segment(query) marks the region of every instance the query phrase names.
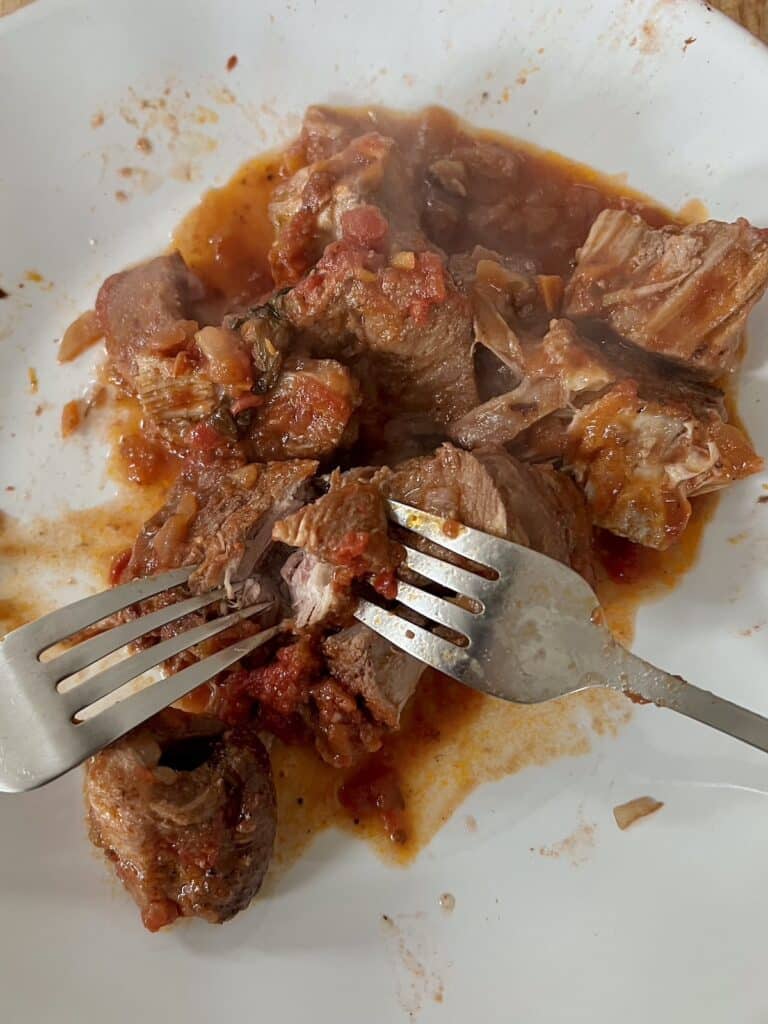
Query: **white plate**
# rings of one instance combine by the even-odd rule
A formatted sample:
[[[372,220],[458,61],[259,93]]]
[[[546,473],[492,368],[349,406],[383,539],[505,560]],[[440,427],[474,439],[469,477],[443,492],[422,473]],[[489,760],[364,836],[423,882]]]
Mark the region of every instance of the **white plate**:
[[[590,754],[530,769],[476,792],[408,871],[386,868],[361,844],[326,833],[269,895],[222,930],[194,923],[152,937],[141,930],[136,911],[88,848],[82,826],[77,775],[27,797],[0,800],[0,1015],[10,1023],[251,1020],[312,1021],[520,1021],[526,1024],[765,1021],[768,1005],[764,946],[768,899],[768,759],[668,713],[642,708],[615,740],[594,740]],[[768,55],[755,40],[702,5],[643,0],[615,4],[549,0],[389,0],[385,4],[159,0],[42,0],[0,24],[0,283],[12,296],[0,303],[0,435],[4,508],[23,517],[108,498],[102,447],[57,442],[58,408],[85,383],[86,366],[57,367],[53,342],[72,315],[89,305],[104,275],[165,246],[169,231],[207,185],[224,180],[244,158],[291,135],[307,102],[380,102],[403,108],[438,101],[482,125],[508,130],[610,172],[627,172],[631,183],[674,206],[700,196],[714,216],[768,223],[765,115],[768,105]],[[699,565],[671,597],[642,611],[636,648],[671,669],[768,714],[766,673],[768,509],[757,503],[763,481],[755,477],[728,492],[707,535]],[[139,130],[118,113],[150,119],[136,98],[161,97],[166,86],[180,133],[157,127],[146,192],[120,178],[118,168],[143,162],[133,147]],[[755,314],[740,408],[759,447],[768,452],[764,357],[768,309]],[[644,792],[667,802],[662,812],[625,834],[612,824],[612,805]],[[542,857],[538,850],[589,824],[576,857]],[[55,285],[17,287],[31,268]],[[28,394],[27,367],[38,369],[40,394]],[[218,124],[194,119],[197,106],[217,111]],[[457,897],[452,915],[436,903],[446,889]],[[181,182],[172,177],[186,161],[194,180]],[[123,205],[113,198],[120,187],[134,193]],[[465,813],[477,818],[477,832],[466,831]],[[224,71],[231,53],[240,56],[235,72]],[[101,109],[106,123],[94,129],[90,119]]]

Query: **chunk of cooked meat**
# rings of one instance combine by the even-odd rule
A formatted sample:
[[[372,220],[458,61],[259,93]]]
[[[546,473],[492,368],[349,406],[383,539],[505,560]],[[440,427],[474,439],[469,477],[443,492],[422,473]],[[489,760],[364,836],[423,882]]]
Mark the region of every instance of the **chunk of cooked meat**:
[[[322,458],[329,456],[339,447],[351,443],[355,437],[352,417],[360,402],[359,386],[349,369],[334,360],[318,360],[300,358],[287,361],[275,384],[265,397],[263,404],[254,408],[248,432],[249,446],[254,456],[261,459]]]
[[[402,710],[415,691],[419,680],[425,668],[424,664],[389,644],[386,640],[361,623],[357,623],[325,638],[322,647],[330,673],[346,690],[360,700],[374,721],[391,729],[398,729]]]
[[[140,908],[143,922],[153,932],[181,917],[201,917],[213,923],[225,922],[247,906],[259,890],[271,858],[276,828],[276,802],[268,756],[254,729],[245,727],[227,730],[218,720],[168,709],[88,761],[85,786],[89,832],[92,843],[106,853],[121,881]]]
[[[345,148],[353,137],[360,134],[358,119],[354,114],[347,116],[345,111],[312,104],[305,112],[300,133],[293,147],[303,161],[308,164],[331,157]]]
[[[566,291],[565,314],[571,317],[594,317],[604,319],[624,338],[638,346],[713,377],[732,369],[737,359],[747,315],[768,285],[768,231],[754,228],[742,219],[730,224],[714,221],[694,225],[651,228],[640,216],[617,210],[605,210],[597,217],[579,254],[577,265]]]
[[[298,626],[314,624],[324,619],[343,622],[351,609],[352,596],[349,588],[354,579],[369,577],[374,587],[391,597],[395,582],[395,572],[404,557],[403,547],[389,537],[386,503],[380,489],[372,483],[359,480],[346,481],[334,473],[328,494],[275,523],[273,539],[303,550],[301,554],[292,556],[283,568],[283,576],[288,584]]]
[[[571,481],[548,466],[530,466],[520,462],[501,448],[487,447],[469,453],[445,443],[433,456],[412,459],[388,474],[380,473],[381,486],[389,496],[424,510],[533,548],[574,568],[591,581],[592,577],[591,529],[583,498]]]
[[[197,449],[236,453],[239,427],[233,415],[254,401],[253,389],[259,385],[258,346],[250,337],[252,321],[266,325],[266,319],[256,320],[252,317],[228,317],[223,325],[198,324],[207,318],[204,286],[189,270],[176,252],[111,277],[103,284],[96,302],[96,315],[104,332],[110,369],[140,401],[144,433],[160,440],[174,449]]]
[[[600,395],[612,384],[625,379],[634,380],[642,397],[687,403],[695,415],[708,414],[710,410],[722,416],[725,412],[722,393],[707,383],[686,378],[681,370],[612,337],[597,338],[581,335],[570,320],[551,320],[549,331],[540,339],[527,338],[521,347],[522,380],[516,388],[504,394],[495,396],[452,423],[449,428],[451,439],[468,448],[489,444],[507,444],[543,419],[554,415],[556,424],[564,431],[577,408]]]
[[[310,455],[315,445],[321,455],[330,453],[341,438],[357,399],[357,387],[346,369],[333,363],[306,365],[307,376],[295,377],[300,367],[283,361],[294,340],[293,331],[273,301],[224,318],[223,324],[198,326],[197,320],[179,318],[204,315],[201,304],[202,285],[188,270],[176,252],[109,279],[100,292],[96,307],[106,334],[111,367],[136,396],[141,406],[144,433],[159,438],[175,450],[223,451],[233,456],[252,430],[267,450],[254,453],[263,458],[289,458],[302,447],[295,434],[303,431],[307,439],[301,454]],[[284,406],[284,428],[289,435],[281,440],[275,435],[282,425],[275,408]]]
[[[315,354],[353,359],[365,355],[367,372],[377,395],[375,415],[379,422],[400,413],[428,414],[437,423],[445,423],[471,409],[477,402],[472,356],[472,322],[468,299],[457,291],[440,255],[430,251],[397,253],[389,262],[359,243],[343,240],[329,245],[311,273],[283,297],[283,309],[293,325],[309,334]]]
[[[274,521],[295,505],[300,488],[315,474],[317,463],[308,459],[233,467],[218,462],[208,467],[188,460],[165,506],[146,523],[134,546],[131,556],[121,578],[127,580],[184,565],[198,565],[187,583],[192,592],[204,592],[235,578],[244,579],[269,545]]]
[[[299,547],[327,563],[347,569],[355,576],[373,575],[394,570],[403,559],[402,546],[389,538],[386,503],[379,488],[373,484],[357,480],[346,482],[338,474],[334,474],[327,494],[275,523],[272,538],[294,547]]]
[[[344,575],[343,584],[339,581],[336,569],[331,565],[304,551],[296,551],[290,555],[282,567],[281,576],[287,587],[296,626],[302,628],[323,622],[343,620],[349,614],[350,598],[348,587],[348,577]]]
[[[508,444],[531,426],[550,414],[567,407],[567,398],[562,384],[558,379],[544,378],[536,381],[524,381],[511,392],[494,396],[450,424],[448,431],[450,439],[463,447],[470,449],[487,444]]]
[[[690,497],[715,490],[757,471],[763,464],[743,434],[713,412],[696,417],[687,405],[669,400],[659,401],[640,398],[634,381],[622,381],[611,388],[606,394],[577,412],[567,431],[566,462],[585,491],[594,523],[643,545],[659,549],[667,548],[680,536],[691,517]]]
[[[447,111],[432,106],[419,114],[413,157],[417,165],[416,179],[421,183],[422,225],[432,241],[448,252],[466,250],[476,244],[505,253],[522,253],[536,260],[544,274],[561,274],[569,268],[575,248],[583,241],[597,213],[613,198],[584,181],[563,180],[556,167],[542,165],[542,159],[518,147],[515,151],[493,137],[468,131],[458,118]],[[397,129],[382,126],[382,130],[395,135]]]
[[[107,353],[111,366],[128,384],[134,381],[139,371],[138,358],[143,355],[164,356],[184,348],[198,328],[194,305],[205,294],[202,284],[188,269],[178,252],[173,252],[109,277],[100,288],[96,302],[96,314],[105,338]]]
[[[345,236],[380,252],[387,249],[391,230],[401,239],[423,248],[425,244],[418,227],[418,218],[404,163],[394,140],[373,132],[355,138],[342,151],[321,159],[299,170],[287,181],[276,188],[269,206],[270,217],[275,228],[275,240],[270,251],[270,262],[275,283],[280,287],[296,283],[317,261],[328,244]]]
[[[310,690],[311,704],[311,720],[318,752],[327,763],[339,768],[349,767],[366,754],[377,751],[382,745],[383,728],[370,720],[360,707],[354,695],[333,678],[329,677],[316,685]]]
[[[527,546],[569,565],[589,582],[593,581],[594,571],[592,541],[592,524],[582,494],[569,478],[548,465],[530,466],[510,456],[504,449],[488,447],[474,453],[493,480],[501,495],[509,521],[515,521],[525,534]]]

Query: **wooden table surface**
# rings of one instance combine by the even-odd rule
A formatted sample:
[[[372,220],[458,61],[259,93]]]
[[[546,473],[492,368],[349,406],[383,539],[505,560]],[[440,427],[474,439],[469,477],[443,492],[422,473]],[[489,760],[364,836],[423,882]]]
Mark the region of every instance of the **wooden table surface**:
[[[742,24],[768,44],[768,0],[711,0],[712,5],[718,8]],[[31,0],[0,0],[0,16],[6,15],[33,1]]]

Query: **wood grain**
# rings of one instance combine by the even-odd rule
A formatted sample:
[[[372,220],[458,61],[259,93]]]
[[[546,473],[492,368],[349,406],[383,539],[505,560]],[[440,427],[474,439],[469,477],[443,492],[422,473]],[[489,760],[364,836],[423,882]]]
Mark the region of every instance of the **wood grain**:
[[[31,0],[0,0],[0,16],[7,15],[31,2]]]
[[[713,0],[713,5],[740,23],[768,44],[768,0]]]
[[[711,0],[712,4],[734,19],[739,22],[768,44],[768,0]],[[0,0],[0,16],[8,14],[33,1],[31,0]]]

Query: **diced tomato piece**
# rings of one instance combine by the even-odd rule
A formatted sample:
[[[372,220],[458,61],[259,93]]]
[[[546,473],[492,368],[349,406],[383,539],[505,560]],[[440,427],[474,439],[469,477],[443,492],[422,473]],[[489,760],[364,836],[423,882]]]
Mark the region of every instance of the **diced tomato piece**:
[[[345,239],[366,247],[377,250],[382,250],[389,228],[388,223],[377,206],[363,205],[347,211],[341,217],[342,234]]]

